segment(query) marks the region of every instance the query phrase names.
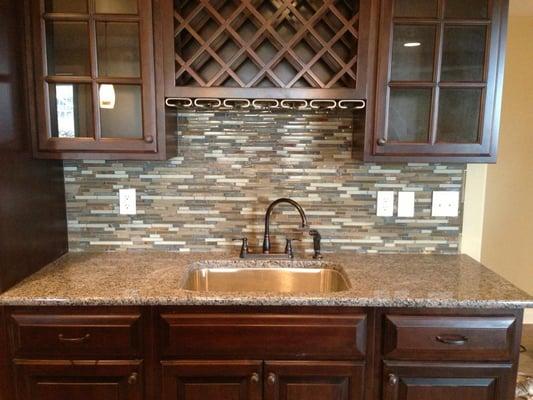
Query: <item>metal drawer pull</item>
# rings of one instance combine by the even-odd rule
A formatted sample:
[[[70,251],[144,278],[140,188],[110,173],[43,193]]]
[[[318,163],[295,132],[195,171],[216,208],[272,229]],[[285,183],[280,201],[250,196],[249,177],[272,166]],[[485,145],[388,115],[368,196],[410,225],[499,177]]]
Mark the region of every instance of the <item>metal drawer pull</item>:
[[[90,334],[86,334],[85,336],[76,338],[65,338],[63,334],[59,334],[58,336],[58,340],[61,342],[76,343],[82,343],[86,341],[90,338]]]
[[[129,376],[128,380],[128,384],[130,385],[134,385],[137,384],[138,380],[138,373],[134,372]]]
[[[436,340],[439,342],[450,345],[464,345],[468,342],[468,338],[460,335],[438,335],[440,336],[436,336]]]
[[[274,373],[270,373],[268,376],[267,381],[270,386],[271,384],[271,386],[276,384],[276,379],[277,381],[276,375]]]
[[[259,383],[260,379],[259,374],[257,373],[253,373],[251,377],[251,379],[250,377],[252,383]]]
[[[398,376],[394,374],[389,374],[388,377],[388,382],[390,386],[396,386],[398,384],[399,380]]]

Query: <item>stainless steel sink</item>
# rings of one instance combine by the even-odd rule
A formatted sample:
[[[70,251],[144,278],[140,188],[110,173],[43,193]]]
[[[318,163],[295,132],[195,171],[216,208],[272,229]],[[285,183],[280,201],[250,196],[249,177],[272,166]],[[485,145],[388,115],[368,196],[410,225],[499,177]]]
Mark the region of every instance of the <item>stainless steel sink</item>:
[[[190,271],[183,288],[187,290],[202,292],[263,292],[286,293],[329,293],[343,291],[350,288],[349,283],[339,271],[329,268],[201,268]]]

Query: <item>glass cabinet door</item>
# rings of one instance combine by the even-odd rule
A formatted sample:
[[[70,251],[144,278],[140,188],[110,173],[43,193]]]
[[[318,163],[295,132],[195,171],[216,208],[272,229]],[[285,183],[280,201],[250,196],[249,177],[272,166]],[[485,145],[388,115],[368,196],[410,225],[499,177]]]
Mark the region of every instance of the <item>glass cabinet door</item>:
[[[500,35],[505,14],[503,2],[496,0],[385,0],[382,11],[385,17],[380,28],[380,38],[388,38],[379,48],[378,84],[374,141],[371,145],[373,154],[456,154],[481,153],[490,149],[491,117],[485,108],[492,106],[498,109],[496,91],[501,78],[498,74]]]
[[[147,60],[153,60],[153,51],[151,41],[151,2],[135,0],[41,0],[33,3],[32,17],[33,33],[41,42],[35,45],[36,70],[39,122],[39,146],[41,150],[70,151],[156,151],[155,108],[153,66]]]

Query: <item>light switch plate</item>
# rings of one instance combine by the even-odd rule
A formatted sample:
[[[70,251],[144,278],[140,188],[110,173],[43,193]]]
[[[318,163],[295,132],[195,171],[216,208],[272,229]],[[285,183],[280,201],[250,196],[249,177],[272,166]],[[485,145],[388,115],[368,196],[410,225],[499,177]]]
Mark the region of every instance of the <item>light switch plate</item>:
[[[119,192],[120,214],[123,215],[136,215],[137,211],[136,206],[136,189],[120,189]]]
[[[398,192],[398,217],[414,217],[415,213],[415,192]]]
[[[456,191],[433,191],[432,212],[432,217],[457,217],[459,212],[459,207],[460,193]]]
[[[382,217],[392,217],[394,214],[394,204],[395,192],[391,191],[381,191],[377,193],[377,216]]]

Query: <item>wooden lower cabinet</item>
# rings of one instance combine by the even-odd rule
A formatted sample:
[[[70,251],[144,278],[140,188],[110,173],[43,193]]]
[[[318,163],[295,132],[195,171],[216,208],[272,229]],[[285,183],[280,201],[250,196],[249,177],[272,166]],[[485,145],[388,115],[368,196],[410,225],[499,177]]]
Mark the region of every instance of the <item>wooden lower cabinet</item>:
[[[57,360],[14,360],[14,366],[17,383],[17,399],[22,400],[143,400],[142,361],[79,361]]]
[[[362,400],[364,384],[364,363],[336,362],[330,362],[320,361],[316,362],[308,361],[303,362],[299,361],[267,361],[265,365],[265,400]]]
[[[383,370],[383,400],[513,400],[513,364],[478,364],[456,363],[393,363],[385,362]]]
[[[162,400],[204,400],[208,399],[225,400],[262,400],[262,361],[162,361]]]

